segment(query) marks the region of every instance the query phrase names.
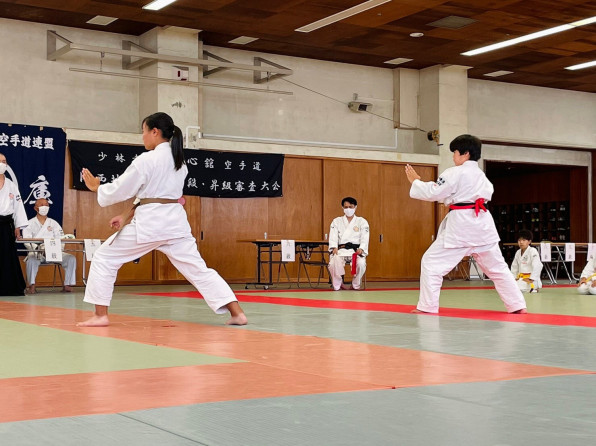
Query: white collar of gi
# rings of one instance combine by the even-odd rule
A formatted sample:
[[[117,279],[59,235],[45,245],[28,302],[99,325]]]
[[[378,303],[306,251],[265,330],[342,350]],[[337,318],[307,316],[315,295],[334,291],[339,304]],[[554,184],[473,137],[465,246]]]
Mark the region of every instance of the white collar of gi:
[[[163,142],[157,145],[154,150],[163,150],[171,148],[169,142],[165,141],[167,142]]]

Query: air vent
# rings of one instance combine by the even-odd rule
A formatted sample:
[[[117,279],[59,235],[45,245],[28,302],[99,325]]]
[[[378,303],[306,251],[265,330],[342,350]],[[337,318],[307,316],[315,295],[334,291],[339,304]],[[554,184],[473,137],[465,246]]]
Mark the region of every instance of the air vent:
[[[476,22],[476,20],[464,17],[456,16],[449,16],[431,23],[427,24],[427,26],[443,28],[452,29],[459,29],[469,25]]]

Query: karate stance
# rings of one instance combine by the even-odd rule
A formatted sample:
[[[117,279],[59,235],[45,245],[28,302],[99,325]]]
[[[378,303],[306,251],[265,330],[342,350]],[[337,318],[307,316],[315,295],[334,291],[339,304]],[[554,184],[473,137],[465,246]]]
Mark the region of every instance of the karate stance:
[[[523,230],[519,232],[518,245],[520,248],[516,253],[511,266],[511,271],[514,277],[517,281],[518,286],[522,292],[537,292],[543,286],[540,278],[543,267],[538,250],[530,245],[532,241],[533,236],[531,232],[527,230]]]
[[[21,237],[21,229],[27,225],[27,217],[18,187],[15,183],[6,177],[5,173],[8,169],[14,180],[14,175],[8,165],[5,155],[0,152],[0,296],[24,296],[26,285],[22,274],[21,265],[18,256],[15,240]]]
[[[509,313],[527,313],[525,301],[503,257],[498,244],[499,239],[492,216],[485,208],[484,203],[490,200],[494,190],[493,186],[479,167],[477,162],[481,155],[481,140],[471,135],[460,135],[451,142],[450,148],[455,166],[444,171],[435,182],[423,182],[411,165],[406,165],[405,170],[407,177],[411,184],[410,196],[416,199],[441,202],[450,208],[451,212],[446,215],[441,224],[436,239],[424,254],[421,261],[420,295],[417,307],[413,312],[420,313],[438,313],[440,292],[444,276],[450,271],[466,256],[472,256],[494,284]]]
[[[356,269],[352,279],[351,289],[358,290],[361,286],[361,281],[366,269],[366,257],[368,254],[368,248],[370,232],[368,223],[364,218],[356,216],[357,200],[351,197],[342,198],[342,204],[344,216],[338,217],[333,220],[330,227],[329,240],[329,249],[331,253],[329,265],[329,270],[332,280],[333,290],[346,289],[343,283],[343,276],[345,272],[345,265],[347,261],[356,262]]]
[[[596,270],[595,259],[593,254],[589,259],[581,274],[580,281],[577,289],[579,294],[588,295],[586,294],[596,295]]]
[[[59,239],[64,238],[64,233],[62,227],[54,220],[47,216],[50,208],[49,203],[46,199],[41,198],[36,200],[34,208],[37,214],[36,216],[28,221],[28,226],[23,231],[23,238],[52,238]],[[46,260],[42,252],[29,252],[25,259],[28,285],[27,294],[36,294],[36,289],[35,284],[39,266],[42,262]],[[72,287],[76,285],[76,258],[71,254],[62,252],[62,265],[65,271],[64,287],[63,292],[72,292]],[[27,248],[33,250],[38,249],[37,244],[33,243],[26,243]]]
[[[91,191],[97,191],[99,205],[103,207],[120,202],[136,196],[138,203],[127,216],[121,215],[110,219],[110,226],[118,230],[95,253],[91,263],[84,301],[95,305],[95,316],[77,325],[82,326],[109,326],[108,311],[118,270],[124,263],[132,261],[155,249],[165,254],[176,268],[197,288],[211,309],[218,314],[230,312],[231,318],[227,321],[227,325],[246,325],[247,319],[232,290],[216,271],[207,267],[200,255],[183,207],[178,201],[181,197],[188,170],[184,161],[181,130],[175,126],[171,117],[164,113],[156,113],[144,119],[142,125],[144,146],[149,151],[137,157],[120,177],[108,184],[100,185],[100,178],[94,177],[88,169],[83,169],[83,178],[86,185]]]

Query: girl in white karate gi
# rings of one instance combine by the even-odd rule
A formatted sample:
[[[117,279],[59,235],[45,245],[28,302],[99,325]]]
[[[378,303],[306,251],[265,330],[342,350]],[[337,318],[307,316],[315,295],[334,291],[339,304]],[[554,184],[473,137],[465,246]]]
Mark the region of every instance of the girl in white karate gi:
[[[581,274],[580,281],[578,287],[578,294],[588,295],[586,294],[596,295],[596,271],[595,258],[593,254],[589,259]]]
[[[533,234],[527,230],[523,230],[519,232],[518,243],[520,248],[516,253],[512,262],[511,269],[513,276],[517,281],[518,286],[522,292],[537,292],[543,286],[540,278],[543,267],[538,250],[530,245],[532,241]]]
[[[95,253],[91,265],[84,300],[95,305],[95,315],[78,326],[109,326],[108,311],[118,270],[123,264],[134,260],[155,249],[165,254],[176,268],[196,287],[212,310],[219,314],[230,312],[231,317],[226,323],[232,325],[246,325],[247,319],[230,287],[216,271],[208,268],[199,253],[184,208],[178,201],[181,197],[188,170],[184,162],[181,130],[175,126],[171,117],[164,113],[156,113],[144,119],[142,124],[144,145],[148,152],[142,154],[135,159],[122,175],[111,183],[100,185],[100,179],[92,175],[87,169],[83,169],[83,178],[87,187],[98,194],[98,203],[103,207],[137,197],[137,204],[128,217],[122,215],[111,218],[110,225],[119,231],[106,240]],[[129,224],[126,222],[135,213]]]
[[[357,290],[361,288],[361,281],[366,269],[366,257],[368,254],[369,239],[370,235],[368,222],[364,218],[356,216],[357,200],[351,197],[342,198],[342,206],[345,215],[334,219],[330,225],[329,244],[329,250],[331,251],[329,267],[333,287],[336,291],[344,287],[343,282],[343,276],[345,272],[345,265],[347,261],[352,259],[354,253],[356,253],[356,272],[352,279],[352,289]]]
[[[4,175],[7,170],[13,175],[7,163],[7,160],[4,154],[0,153],[0,296],[23,296],[25,293],[26,284],[23,276],[16,246],[15,239],[21,237],[21,228],[26,227],[28,221],[17,185]]]
[[[455,165],[442,173],[436,182],[423,182],[411,165],[406,165],[405,170],[407,177],[411,184],[410,196],[419,200],[443,202],[451,210],[442,221],[436,239],[422,257],[419,301],[414,312],[421,313],[438,313],[440,292],[444,276],[450,271],[466,256],[472,256],[481,268],[493,282],[498,293],[509,313],[527,313],[525,301],[503,257],[498,243],[499,239],[492,216],[484,207],[484,203],[490,200],[494,190],[493,186],[479,167],[477,162],[481,155],[481,141],[472,135],[460,135],[451,142],[450,147]]]

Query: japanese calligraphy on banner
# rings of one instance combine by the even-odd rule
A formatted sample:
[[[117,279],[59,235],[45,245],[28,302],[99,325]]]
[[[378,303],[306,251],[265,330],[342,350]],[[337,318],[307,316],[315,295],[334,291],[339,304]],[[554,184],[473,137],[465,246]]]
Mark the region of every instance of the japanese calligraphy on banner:
[[[265,197],[281,197],[284,157],[280,154],[261,154],[184,149],[184,154],[189,173],[185,181],[184,194],[206,197],[227,198]],[[133,159],[145,151],[144,147],[75,141],[69,141],[69,149],[72,161],[73,181],[73,189],[87,190],[82,180],[81,169],[86,166],[95,176],[100,176],[102,184],[111,182],[124,172]]]
[[[36,200],[42,198],[47,199],[50,206],[49,216],[62,224],[63,212],[64,180],[64,171],[66,136],[65,132],[59,128],[0,123],[0,152],[6,156],[8,164],[16,176],[16,181],[8,170],[8,177],[17,183],[19,188],[25,209],[29,218],[33,218],[36,214],[33,208]]]

